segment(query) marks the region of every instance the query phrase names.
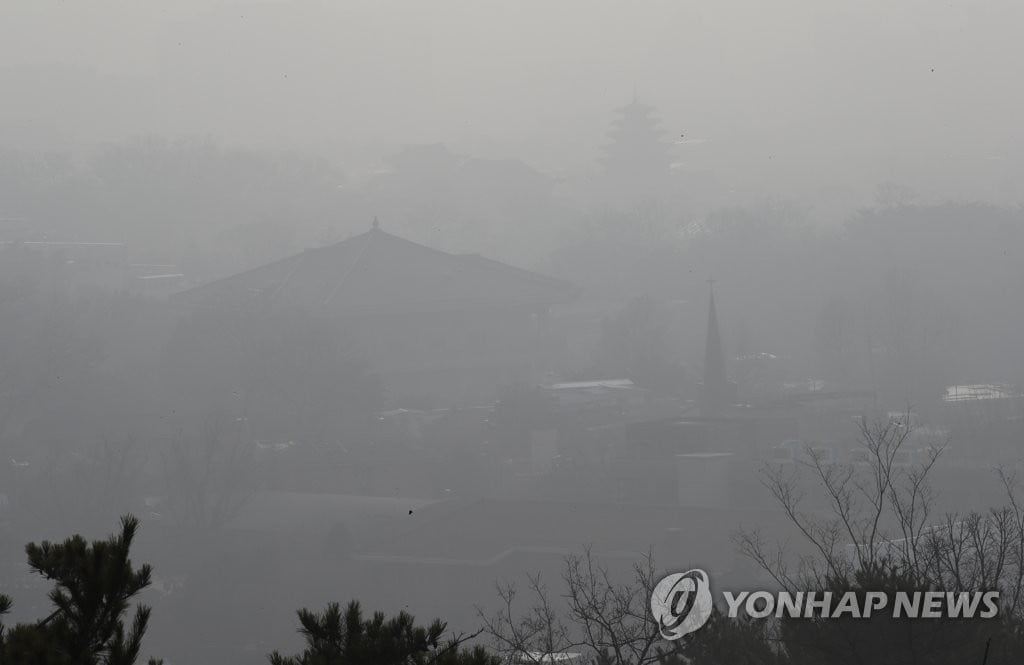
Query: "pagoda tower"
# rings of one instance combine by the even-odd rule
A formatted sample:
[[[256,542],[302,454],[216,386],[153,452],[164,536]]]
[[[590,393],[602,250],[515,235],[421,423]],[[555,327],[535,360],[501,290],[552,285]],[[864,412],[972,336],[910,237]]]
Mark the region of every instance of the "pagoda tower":
[[[653,107],[639,102],[634,95],[632,102],[615,110],[616,116],[608,133],[609,142],[605,146],[603,159],[604,175],[612,192],[628,198],[646,198],[664,191],[670,181],[672,157],[672,147],[665,139],[665,133],[661,128]]]

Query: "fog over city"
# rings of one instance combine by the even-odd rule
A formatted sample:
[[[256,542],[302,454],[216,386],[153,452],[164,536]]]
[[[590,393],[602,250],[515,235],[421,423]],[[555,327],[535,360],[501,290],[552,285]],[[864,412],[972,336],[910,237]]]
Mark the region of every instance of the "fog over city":
[[[3,0],[0,4],[0,665],[244,664],[305,665],[653,665],[1020,662],[1024,652],[1024,357],[1024,90],[1020,38],[1024,7],[1016,2],[603,1],[114,1]]]

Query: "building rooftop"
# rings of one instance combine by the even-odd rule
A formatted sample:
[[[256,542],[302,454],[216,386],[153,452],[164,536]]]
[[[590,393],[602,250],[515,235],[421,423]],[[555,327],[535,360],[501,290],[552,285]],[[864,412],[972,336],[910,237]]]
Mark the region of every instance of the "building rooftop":
[[[570,301],[578,291],[571,283],[474,255],[449,253],[427,247],[385,232],[375,223],[371,230],[330,246],[308,250],[284,259],[176,294],[175,299],[188,304],[222,304],[255,301],[301,307],[315,311],[342,313],[437,311],[478,308],[540,307]]]
[[[1002,384],[965,384],[948,386],[943,397],[943,402],[960,402],[999,399],[1009,399],[1019,396],[1010,386]]]

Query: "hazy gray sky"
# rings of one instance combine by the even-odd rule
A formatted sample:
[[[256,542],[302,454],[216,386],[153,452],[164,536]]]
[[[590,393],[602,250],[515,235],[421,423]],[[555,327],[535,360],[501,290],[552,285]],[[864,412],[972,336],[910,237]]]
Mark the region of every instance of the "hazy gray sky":
[[[928,197],[952,196],[1016,203],[1022,163],[1018,121],[1024,113],[1024,61],[1017,43],[1024,5],[1006,0],[949,3],[930,0],[848,2],[721,0],[710,2],[618,2],[587,0],[496,2],[469,0],[333,2],[111,1],[4,0],[0,12],[0,143],[25,148],[87,149],[97,142],[141,133],[208,134],[230,143],[318,149],[354,169],[365,168],[383,151],[404,143],[441,141],[479,155],[518,156],[548,172],[589,168],[597,154],[613,109],[637,93],[658,108],[668,135],[707,140],[682,152],[690,167],[712,170],[721,178],[784,196],[861,194],[885,179],[906,183]]]

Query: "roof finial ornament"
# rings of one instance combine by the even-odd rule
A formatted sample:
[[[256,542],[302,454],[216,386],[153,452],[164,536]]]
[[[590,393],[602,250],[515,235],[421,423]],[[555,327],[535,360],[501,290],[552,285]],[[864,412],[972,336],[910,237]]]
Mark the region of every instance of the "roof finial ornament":
[[[375,230],[380,228],[380,224],[378,219],[376,215],[375,215],[372,222],[372,229],[376,229]]]

